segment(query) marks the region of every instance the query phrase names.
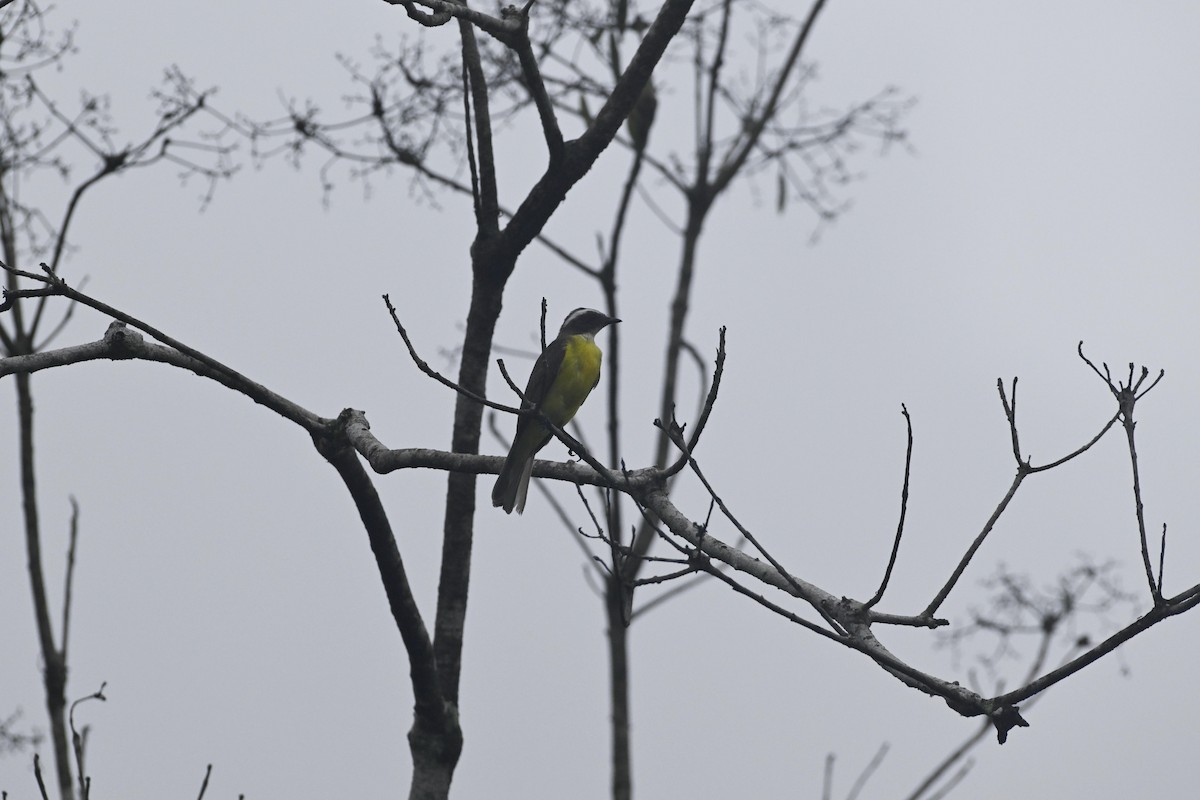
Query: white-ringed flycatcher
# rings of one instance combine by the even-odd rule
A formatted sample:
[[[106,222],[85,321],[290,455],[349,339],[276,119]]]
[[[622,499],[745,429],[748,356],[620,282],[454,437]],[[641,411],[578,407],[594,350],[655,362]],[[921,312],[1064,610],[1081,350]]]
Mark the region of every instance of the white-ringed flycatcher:
[[[599,380],[602,355],[594,336],[605,327],[621,321],[593,309],[579,308],[567,315],[557,336],[536,360],[524,393],[522,408],[538,407],[560,430],[572,419]],[[535,414],[519,415],[512,445],[492,492],[493,505],[504,509],[506,513],[523,513],[535,454],[553,438],[551,432]]]

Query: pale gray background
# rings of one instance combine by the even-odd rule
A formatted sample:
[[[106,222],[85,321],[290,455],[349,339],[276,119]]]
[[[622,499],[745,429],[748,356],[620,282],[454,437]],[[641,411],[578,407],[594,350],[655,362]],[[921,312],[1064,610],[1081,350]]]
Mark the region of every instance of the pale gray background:
[[[1007,488],[1013,467],[994,379],[1020,375],[1024,449],[1045,462],[1086,441],[1113,410],[1105,389],[1073,354],[1078,339],[1096,359],[1166,368],[1168,378],[1138,410],[1148,524],[1173,526],[1165,590],[1174,594],[1200,577],[1197,337],[1200,95],[1195,44],[1200,12],[1195,4],[833,2],[817,24],[807,56],[821,64],[813,101],[838,107],[893,83],[920,100],[908,121],[917,153],[857,159],[852,211],[809,247],[814,220],[801,209],[775,216],[769,180],[735,192],[705,233],[689,335],[707,353],[729,326],[727,382],[699,456],[736,511],[794,572],[838,594],[866,597],[878,581],[894,526],[904,442],[900,402],[913,413],[917,439],[908,537],[887,607],[906,614],[920,609]],[[194,797],[206,763],[216,764],[207,797],[391,797],[408,791],[409,670],[357,518],[343,489],[301,432],[225,389],[158,365],[103,363],[36,375],[39,477],[51,582],[57,588],[71,493],[83,505],[69,694],[80,697],[108,681],[109,703],[85,706],[94,797]],[[299,174],[278,163],[244,171],[197,215],[198,183],[180,190],[170,168],[128,175],[95,191],[80,215],[67,277],[91,275],[90,290],[321,414],[362,407],[387,445],[446,447],[453,399],[409,364],[378,297],[389,291],[424,354],[450,372],[438,349],[456,345],[466,306],[468,203],[447,197],[441,211],[414,202],[405,174],[375,181],[370,201],[345,180],[323,210],[313,161]],[[817,796],[825,752],[837,752],[839,796],[883,740],[894,748],[863,797],[897,798],[976,725],[895,681],[864,659],[790,626],[713,584],[648,615],[632,632],[635,789],[638,797]],[[461,696],[466,745],[455,780],[456,797],[605,797],[608,778],[607,676],[601,607],[588,586],[577,547],[534,494],[523,519],[480,510]],[[147,124],[146,92],[170,62],[220,88],[221,107],[275,115],[280,91],[338,111],[347,82],[332,53],[356,54],[413,28],[400,10],[378,2],[120,3],[63,6],[58,20],[79,19],[82,53],[58,79],[67,98],[81,85],[110,93],[126,130]],[[1050,693],[1002,749],[988,741],[959,797],[1190,797],[1197,783],[1196,618],[1168,622]],[[1121,562],[1125,586],[1143,592],[1124,442],[1115,434],[1082,462],[1030,480],[944,611],[960,620],[999,561],[1049,580],[1080,551]],[[626,459],[640,466],[649,455],[675,242],[641,205],[621,277],[625,341],[648,343],[626,351]],[[44,730],[38,661],[16,508],[15,457],[3,448],[0,493],[9,523],[0,539],[0,713],[19,705]],[[378,479],[423,609],[433,610],[444,475],[408,471]],[[592,284],[532,246],[510,284],[497,341],[528,347],[543,294],[554,317],[600,300]],[[615,149],[574,192],[549,229],[564,245],[590,254],[597,215],[606,221],[626,157]],[[967,679],[922,633],[885,631],[886,640],[916,665]],[[544,161],[532,140],[502,150],[510,202]],[[36,796],[28,756],[0,759],[0,786],[16,799]],[[98,339],[107,322],[80,311],[64,342]],[[685,97],[664,96],[657,138]],[[600,408],[593,402],[580,420],[598,438]],[[686,486],[680,502],[701,517],[702,497]]]

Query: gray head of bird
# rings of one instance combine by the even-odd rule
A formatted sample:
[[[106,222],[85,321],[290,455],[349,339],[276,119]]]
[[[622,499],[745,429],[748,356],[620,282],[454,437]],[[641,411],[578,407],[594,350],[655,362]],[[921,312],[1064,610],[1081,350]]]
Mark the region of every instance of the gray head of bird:
[[[593,309],[585,308],[577,308],[567,315],[559,331],[559,336],[578,335],[584,335],[592,337],[605,327],[611,324],[620,322],[621,320]]]

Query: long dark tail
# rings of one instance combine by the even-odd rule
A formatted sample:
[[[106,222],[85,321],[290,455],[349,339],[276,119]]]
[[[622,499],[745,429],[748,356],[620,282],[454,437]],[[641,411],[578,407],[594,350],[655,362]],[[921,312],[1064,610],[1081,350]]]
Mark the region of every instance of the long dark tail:
[[[494,506],[503,508],[505,512],[511,514],[514,509],[519,513],[523,513],[533,459],[516,452],[514,447],[514,452],[510,452],[493,488],[492,501]]]

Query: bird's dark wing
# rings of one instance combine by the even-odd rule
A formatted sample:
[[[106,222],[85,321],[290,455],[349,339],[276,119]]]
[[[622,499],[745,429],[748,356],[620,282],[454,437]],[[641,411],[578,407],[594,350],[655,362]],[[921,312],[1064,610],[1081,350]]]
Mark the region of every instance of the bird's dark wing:
[[[566,350],[565,342],[555,339],[536,360],[524,392],[525,398],[522,404],[523,409],[542,402],[550,389],[560,366]]]
[[[525,389],[521,408],[528,408],[541,403],[549,391],[565,353],[565,342],[555,339],[536,360]],[[516,435],[519,437],[522,431],[536,418],[532,415],[524,415],[518,418]]]

